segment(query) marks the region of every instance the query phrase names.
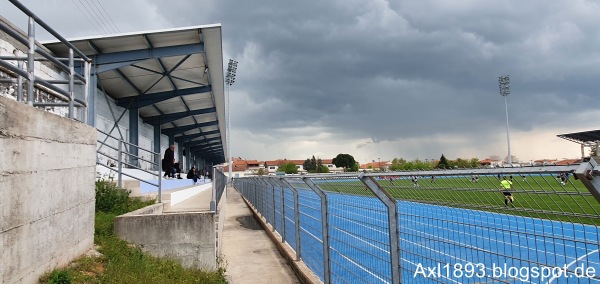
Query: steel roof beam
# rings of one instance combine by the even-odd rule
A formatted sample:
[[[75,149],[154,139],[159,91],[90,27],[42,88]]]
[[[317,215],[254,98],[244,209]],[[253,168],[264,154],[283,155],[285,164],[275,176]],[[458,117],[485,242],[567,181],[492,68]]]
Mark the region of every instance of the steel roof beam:
[[[146,117],[142,119],[146,123],[153,125],[164,124],[168,123],[184,118],[195,115],[211,113],[216,113],[216,107],[212,107],[210,108],[200,109],[175,113],[170,113],[159,115]]]
[[[193,146],[196,145],[207,144],[211,144],[207,142],[214,141],[220,141],[220,137],[211,137],[213,138],[208,138],[200,140],[188,140],[183,143],[191,145]],[[217,144],[215,143],[211,143],[213,144]],[[180,139],[178,142],[181,141]]]
[[[206,86],[175,90],[173,91],[160,92],[142,95],[129,97],[119,98],[115,100],[117,105],[123,107],[127,107],[130,103],[133,105],[137,105],[141,108],[147,106],[166,100],[181,96],[192,95],[200,93],[206,93],[212,91],[212,85],[206,85]]]
[[[170,128],[162,130],[162,133],[168,136],[172,136],[186,132],[192,130],[198,129],[202,127],[218,125],[218,121],[214,120],[216,121],[204,122],[205,123],[192,124],[183,126],[179,126],[174,128]]]
[[[208,150],[208,149],[213,150],[222,150],[222,144],[218,143],[215,143],[203,145],[200,143],[195,143],[197,144],[191,143],[190,142],[189,148],[194,148]]]
[[[171,78],[179,80],[193,84],[202,86],[205,85],[201,82],[193,81],[188,79],[173,75],[174,74],[169,74],[169,75]],[[161,72],[147,68],[133,64],[131,66],[141,70],[148,71],[148,72],[160,75],[164,75],[163,72]],[[183,59],[182,59],[181,63],[187,59],[187,57]]]
[[[214,130],[212,131],[202,132],[200,133],[182,136],[179,136],[175,137],[176,139],[181,138],[192,139],[205,136],[208,135],[218,134],[221,132],[218,130]]]
[[[201,141],[198,141],[194,143],[187,143],[187,146],[188,148],[197,147],[204,149],[210,149],[221,150],[222,148],[222,143],[219,142],[215,143],[205,143]]]
[[[203,43],[196,43],[198,44],[193,44],[174,46],[152,48],[136,50],[99,54],[95,56],[96,71],[99,73],[134,64],[134,63],[149,59],[156,59],[166,57],[183,56],[205,52],[204,45]]]

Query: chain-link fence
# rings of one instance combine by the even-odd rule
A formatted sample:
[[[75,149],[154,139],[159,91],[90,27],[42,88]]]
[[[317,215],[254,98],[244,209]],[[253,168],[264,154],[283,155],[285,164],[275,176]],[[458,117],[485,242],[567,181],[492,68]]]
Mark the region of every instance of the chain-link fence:
[[[296,256],[326,283],[404,283],[427,282],[452,283],[511,283],[515,282],[536,283],[600,283],[600,198],[596,166],[594,160],[577,165],[518,168],[424,171],[338,175],[278,176],[241,178],[235,179],[235,187],[296,252]]]
[[[227,177],[221,170],[217,168],[213,168],[213,173],[211,179],[212,179],[213,187],[212,189],[213,191],[212,199],[210,204],[211,210],[217,212],[218,208],[216,207],[219,205],[227,184]]]

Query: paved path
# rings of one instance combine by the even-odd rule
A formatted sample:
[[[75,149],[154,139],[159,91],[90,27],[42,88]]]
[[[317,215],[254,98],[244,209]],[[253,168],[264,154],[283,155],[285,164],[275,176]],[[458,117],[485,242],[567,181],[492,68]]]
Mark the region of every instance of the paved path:
[[[222,253],[227,263],[226,269],[226,273],[229,283],[234,284],[261,283],[271,283],[275,284],[288,283],[300,283],[285,260],[281,255],[267,234],[260,225],[254,218],[250,210],[244,202],[238,192],[232,188],[228,188],[227,195],[227,206],[223,231],[223,242]]]
[[[226,274],[229,284],[268,283],[277,284],[300,283],[286,261],[277,249],[275,245],[261,226],[254,218],[250,210],[239,193],[231,186],[227,191],[226,205],[222,236],[222,256],[225,262]],[[165,208],[165,213],[174,212],[210,211],[211,190],[205,190],[169,208]]]

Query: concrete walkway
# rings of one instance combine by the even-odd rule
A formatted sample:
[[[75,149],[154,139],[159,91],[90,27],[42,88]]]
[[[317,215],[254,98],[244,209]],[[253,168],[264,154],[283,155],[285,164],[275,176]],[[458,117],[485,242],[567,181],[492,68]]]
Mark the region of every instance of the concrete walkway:
[[[222,238],[223,242],[222,251],[223,257],[226,262],[226,275],[229,283],[234,284],[259,283],[300,283],[285,260],[262,227],[256,220],[239,193],[234,188],[230,187],[227,192],[227,205]]]
[[[291,269],[263,228],[254,217],[251,211],[243,200],[241,195],[231,186],[227,191],[223,229],[221,237],[222,245],[222,256],[226,270],[225,274],[230,284],[265,283],[279,284],[284,283],[301,283]],[[170,212],[177,212],[208,211],[212,194],[210,190],[195,195],[167,209],[165,213]]]

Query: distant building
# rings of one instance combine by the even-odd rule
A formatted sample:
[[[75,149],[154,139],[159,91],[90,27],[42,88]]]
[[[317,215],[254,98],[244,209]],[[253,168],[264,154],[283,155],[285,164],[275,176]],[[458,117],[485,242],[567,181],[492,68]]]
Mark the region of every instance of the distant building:
[[[269,175],[275,175],[275,174],[280,166],[286,163],[292,163],[296,165],[299,174],[307,173],[306,169],[304,169],[304,164],[305,160],[299,160],[277,159],[279,160],[264,161],[264,167]],[[343,168],[339,168],[334,165],[331,159],[321,159],[322,164],[328,168],[330,173],[341,173],[345,170]]]
[[[542,166],[551,165],[555,165],[557,161],[557,159],[541,159],[539,160],[534,160],[533,162],[533,166]]]
[[[368,171],[388,171],[392,163],[389,161],[377,161],[379,162],[372,161],[374,162],[359,165],[359,168],[362,172],[363,170]]]
[[[568,165],[577,164],[581,162],[581,159],[563,159],[565,160],[558,161],[554,164],[559,165]]]

